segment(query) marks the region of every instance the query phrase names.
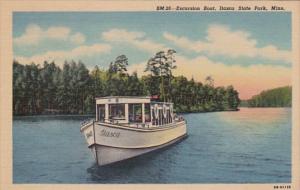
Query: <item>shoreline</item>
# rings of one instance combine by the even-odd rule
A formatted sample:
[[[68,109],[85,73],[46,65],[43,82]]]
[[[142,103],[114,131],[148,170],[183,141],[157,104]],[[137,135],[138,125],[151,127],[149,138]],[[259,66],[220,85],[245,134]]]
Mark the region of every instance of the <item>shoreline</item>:
[[[96,114],[36,114],[32,115],[13,115],[13,117],[32,117],[36,116],[43,117],[71,117],[69,116],[78,117],[84,117],[93,116]]]
[[[81,117],[94,116],[95,114],[96,113],[93,113],[89,114],[41,114],[25,115],[13,115],[13,117],[31,117],[35,116],[46,117],[57,117],[72,116]],[[219,112],[223,112],[228,111],[232,112],[235,111],[239,111],[239,109],[233,109],[229,110],[224,110],[210,111],[188,112],[175,112],[176,114],[180,114],[197,113],[204,113]]]
[[[197,113],[204,113],[219,112],[233,112],[241,110],[238,108],[237,109],[233,109],[223,110],[219,110],[205,111],[194,111],[180,112],[174,112],[180,114]]]
[[[71,117],[69,116],[78,117],[83,117],[94,116],[95,114],[96,113],[92,113],[90,114],[43,114],[25,115],[13,115],[13,117],[32,117],[36,116],[43,117]],[[233,112],[240,111],[240,108],[293,108],[291,107],[240,107],[236,109],[225,110],[207,111],[203,111],[179,112],[174,112],[177,114],[182,114],[199,113],[204,113],[221,112]]]

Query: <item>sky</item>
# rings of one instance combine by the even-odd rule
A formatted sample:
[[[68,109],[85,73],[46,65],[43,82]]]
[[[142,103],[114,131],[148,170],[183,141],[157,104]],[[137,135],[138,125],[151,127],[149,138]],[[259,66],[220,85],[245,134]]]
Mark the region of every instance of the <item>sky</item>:
[[[248,99],[264,90],[287,85],[291,85],[291,72],[292,68],[291,55],[291,14],[286,12],[176,12],[14,12],[13,17],[13,44],[14,58],[23,64],[37,63],[42,65],[45,60],[54,62],[61,67],[65,60],[83,61],[89,70],[93,69],[97,64],[99,68],[107,69],[110,62],[118,56],[123,54],[127,56],[129,61],[128,72],[137,72],[139,76],[145,75],[144,69],[148,59],[154,56],[157,51],[173,49],[177,52],[175,56],[177,68],[174,72],[176,76],[183,75],[190,79],[204,83],[206,77],[210,75],[214,78],[215,86],[224,86],[233,85],[238,91],[241,99]]]

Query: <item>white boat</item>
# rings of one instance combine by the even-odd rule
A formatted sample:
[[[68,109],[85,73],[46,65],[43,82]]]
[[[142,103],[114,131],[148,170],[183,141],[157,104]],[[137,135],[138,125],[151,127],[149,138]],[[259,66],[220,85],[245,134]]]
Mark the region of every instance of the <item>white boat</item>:
[[[83,123],[80,130],[83,133],[89,148],[92,152],[98,165],[102,166],[141,155],[161,148],[174,143],[178,141],[187,135],[186,122],[184,119],[173,114],[173,103],[152,101],[151,97],[109,96],[111,97],[106,97],[96,98],[96,119]]]

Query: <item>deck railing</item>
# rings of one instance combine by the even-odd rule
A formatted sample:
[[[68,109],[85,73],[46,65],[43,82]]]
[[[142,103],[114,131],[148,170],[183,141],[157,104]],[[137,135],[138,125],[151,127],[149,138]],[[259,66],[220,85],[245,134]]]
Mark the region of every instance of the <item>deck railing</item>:
[[[87,124],[95,122],[95,120],[93,119],[86,119],[88,120],[83,120],[85,121],[81,122],[81,126],[87,125]]]

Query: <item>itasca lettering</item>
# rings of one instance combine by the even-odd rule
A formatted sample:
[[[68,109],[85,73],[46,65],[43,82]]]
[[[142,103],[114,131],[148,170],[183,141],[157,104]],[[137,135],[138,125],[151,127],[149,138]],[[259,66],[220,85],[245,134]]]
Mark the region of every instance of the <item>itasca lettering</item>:
[[[101,136],[112,137],[116,137],[117,139],[120,135],[120,132],[115,132],[107,131],[104,129],[102,130],[101,131]]]

